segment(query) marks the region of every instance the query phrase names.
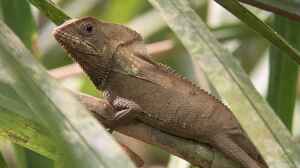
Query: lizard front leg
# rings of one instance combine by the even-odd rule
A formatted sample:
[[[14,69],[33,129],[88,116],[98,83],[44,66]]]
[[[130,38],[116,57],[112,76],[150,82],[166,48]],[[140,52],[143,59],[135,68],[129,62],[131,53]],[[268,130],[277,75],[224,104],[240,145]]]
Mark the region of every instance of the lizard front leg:
[[[110,127],[110,132],[111,132],[117,127],[124,125],[126,125],[132,122],[142,110],[140,106],[133,101],[129,100],[125,98],[120,97],[116,97],[116,98],[112,100],[111,104],[116,111],[112,119],[112,124]]]

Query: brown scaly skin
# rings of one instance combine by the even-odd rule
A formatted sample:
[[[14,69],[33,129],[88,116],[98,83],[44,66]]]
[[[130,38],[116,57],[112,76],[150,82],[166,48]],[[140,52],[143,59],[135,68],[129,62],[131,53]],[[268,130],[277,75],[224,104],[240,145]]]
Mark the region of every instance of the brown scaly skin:
[[[54,30],[54,35],[57,40],[70,54],[73,59],[80,64],[98,89],[104,90],[105,96],[112,106],[118,111],[115,115],[115,126],[119,126],[127,123],[135,119],[142,121],[146,124],[171,134],[200,142],[209,144],[220,150],[228,157],[240,163],[241,166],[247,168],[264,168],[268,167],[254,146],[250,141],[229,109],[218,100],[187,80],[181,77],[168,68],[149,59],[142,39],[138,33],[121,25],[103,22],[91,17],[70,20]]]

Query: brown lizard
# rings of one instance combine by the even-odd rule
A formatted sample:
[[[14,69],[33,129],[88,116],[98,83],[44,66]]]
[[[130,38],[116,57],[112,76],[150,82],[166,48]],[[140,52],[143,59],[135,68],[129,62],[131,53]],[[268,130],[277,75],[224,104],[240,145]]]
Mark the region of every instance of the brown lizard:
[[[154,62],[148,56],[142,38],[138,33],[124,26],[116,24],[104,22],[91,17],[87,17],[79,19],[73,19],[56,28],[53,33],[55,38],[67,51],[74,60],[80,64],[83,69],[88,75],[97,88],[104,91],[104,95],[116,111],[114,119],[115,127],[124,125],[136,119],[146,124],[170,134],[189,139],[202,143],[206,143],[220,150],[228,157],[238,162],[242,167],[249,168],[264,168],[268,167],[263,159],[240,126],[238,122],[229,109],[220,101],[195,85],[190,81],[178,75],[171,69],[161,64]]]

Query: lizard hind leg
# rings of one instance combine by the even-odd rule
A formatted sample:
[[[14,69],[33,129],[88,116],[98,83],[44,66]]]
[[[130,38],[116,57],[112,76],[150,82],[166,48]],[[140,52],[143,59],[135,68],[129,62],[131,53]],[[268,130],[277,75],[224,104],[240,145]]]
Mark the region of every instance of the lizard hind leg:
[[[244,168],[264,168],[260,166],[259,165],[254,159],[253,159],[237,144],[227,135],[222,133],[216,135],[211,138],[211,142],[213,146],[220,150],[226,156],[234,161],[236,161]]]

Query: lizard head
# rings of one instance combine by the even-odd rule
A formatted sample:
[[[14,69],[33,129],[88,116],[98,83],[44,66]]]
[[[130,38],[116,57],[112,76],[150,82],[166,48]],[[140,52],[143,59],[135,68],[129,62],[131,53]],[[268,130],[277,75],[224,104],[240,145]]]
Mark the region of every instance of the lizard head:
[[[95,18],[91,17],[83,17],[85,18],[73,19],[67,21],[61,25],[54,29],[53,34],[55,38],[73,57],[77,54],[93,55],[104,56],[105,50],[109,50],[113,52],[121,45],[132,42],[136,40],[140,41],[142,39],[140,35],[134,31],[124,26],[116,24],[100,21]]]
[[[111,61],[116,50],[121,46],[136,41],[141,41],[142,39],[140,35],[134,31],[124,26],[116,24],[100,21],[92,17],[83,17],[85,18],[73,19],[67,21],[61,25],[54,29],[53,34],[55,38],[58,42],[69,54],[75,61],[79,63],[86,72],[95,84],[96,86],[102,83],[106,80],[107,76],[111,69],[112,65]]]

